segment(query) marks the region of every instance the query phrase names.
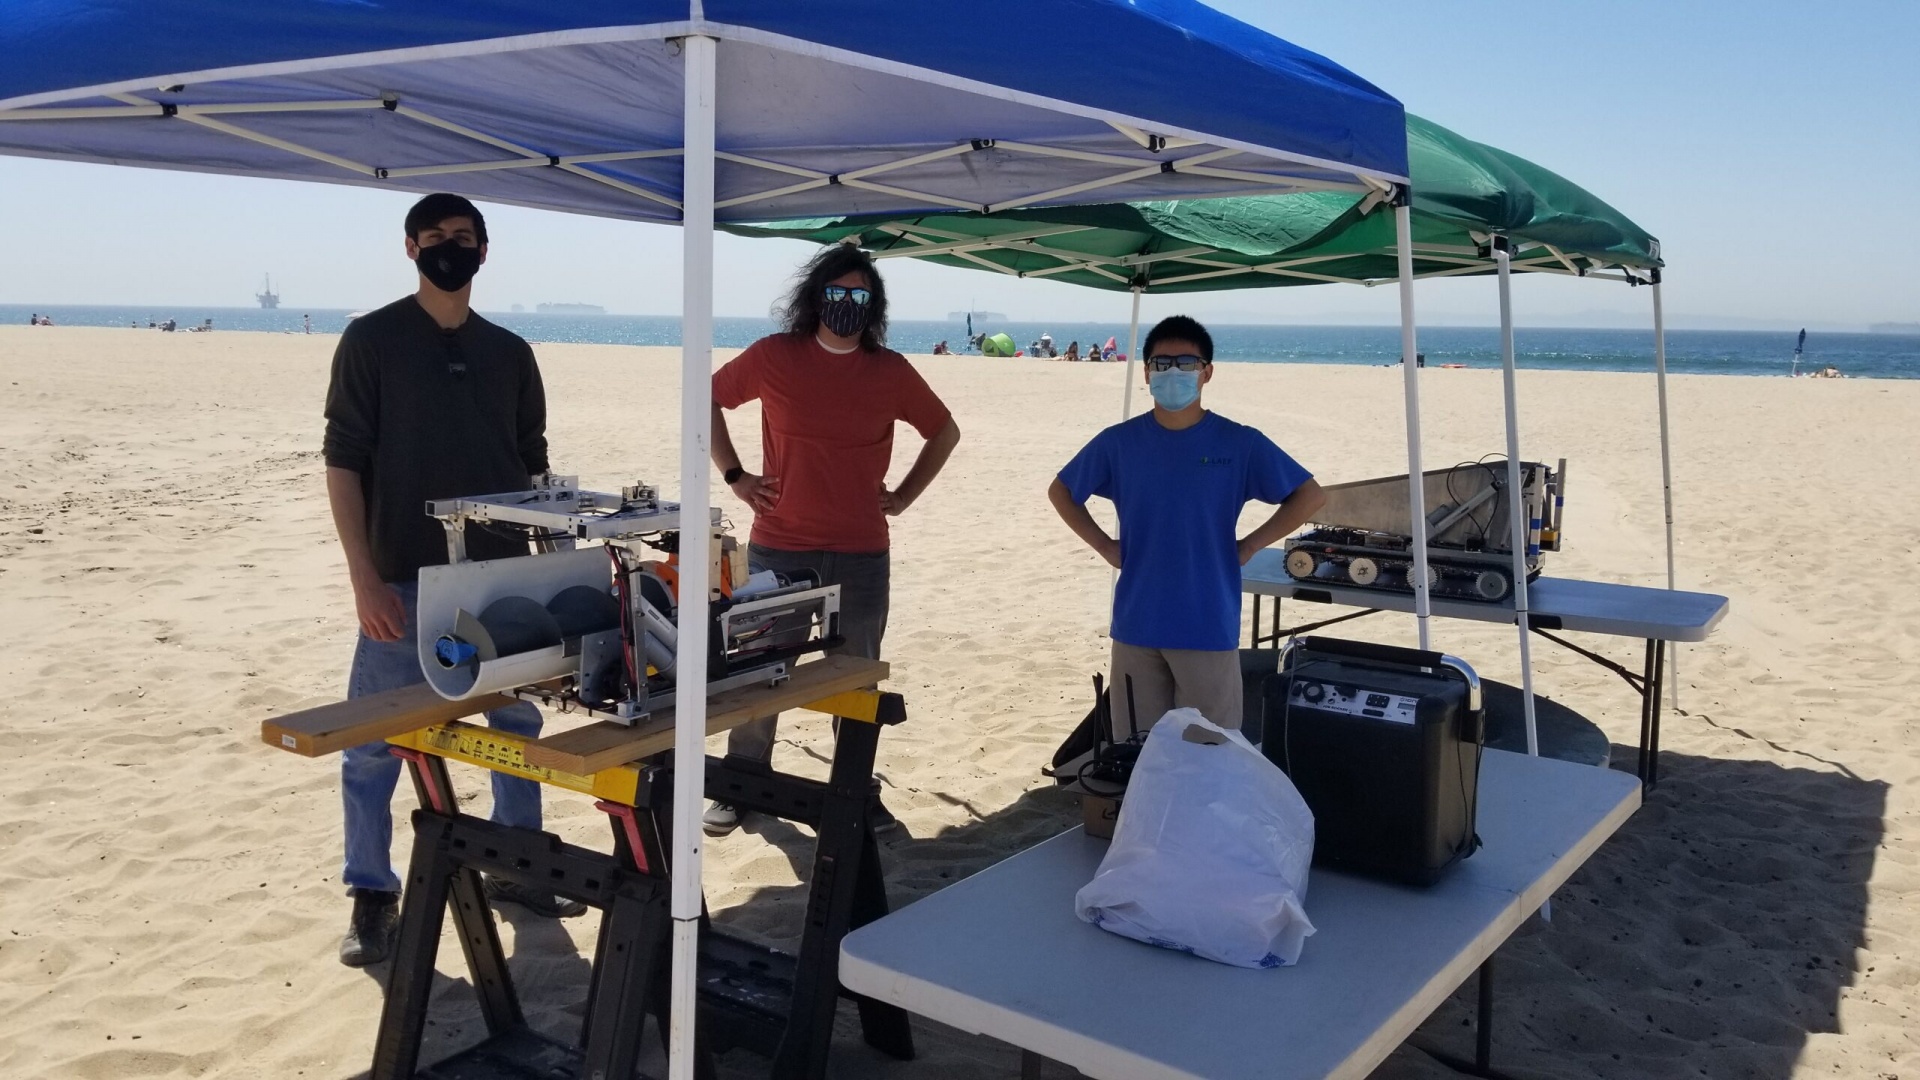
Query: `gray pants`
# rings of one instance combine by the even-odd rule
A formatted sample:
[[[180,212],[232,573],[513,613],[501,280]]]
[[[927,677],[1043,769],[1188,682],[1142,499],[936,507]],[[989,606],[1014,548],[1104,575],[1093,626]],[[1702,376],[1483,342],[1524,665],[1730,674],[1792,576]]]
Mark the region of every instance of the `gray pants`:
[[[1229,729],[1240,729],[1244,704],[1238,649],[1218,651],[1144,648],[1113,641],[1110,690],[1115,738],[1124,740],[1130,733],[1127,680],[1132,677],[1133,720],[1140,732],[1147,732],[1167,711],[1179,707],[1192,707],[1217,726]]]
[[[890,582],[889,553],[848,553],[813,551],[788,551],[750,544],[749,565],[752,572],[767,570],[778,572],[812,571],[818,574],[823,585],[840,585],[840,633],[845,643],[830,653],[879,660],[888,615]],[[764,762],[772,757],[778,714],[748,722],[730,731],[727,754]]]

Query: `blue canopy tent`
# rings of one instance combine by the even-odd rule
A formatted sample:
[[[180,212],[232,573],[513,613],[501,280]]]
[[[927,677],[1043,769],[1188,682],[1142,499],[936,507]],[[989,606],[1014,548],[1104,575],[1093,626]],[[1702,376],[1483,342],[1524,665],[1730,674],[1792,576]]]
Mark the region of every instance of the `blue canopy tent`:
[[[716,213],[722,220],[948,208],[984,210],[1075,201],[1085,191],[1110,200],[1393,184],[1407,171],[1398,103],[1330,62],[1185,0],[1125,4],[1108,0],[985,0],[968,13],[974,21],[1025,37],[1101,41],[1098,59],[1069,57],[1044,71],[1005,64],[987,50],[952,48],[951,11],[938,4],[854,0],[798,5],[776,0],[482,0],[292,1],[267,5],[198,0],[152,5],[116,1],[17,5],[0,23],[0,106],[11,120],[0,140],[7,153],[461,193],[479,199],[639,220],[682,221],[684,39],[714,37],[725,90],[717,110]],[[1207,72],[1206,80],[1140,77],[1147,71]]]
[[[1336,64],[1189,0],[975,0],[966,19],[1010,38],[1099,42],[1098,54],[1069,49],[1045,69],[1002,63],[991,50],[957,47],[951,6],[927,0],[335,0],[169,0],[43,0],[0,8],[0,154],[418,190],[447,190],[493,202],[684,226],[681,506],[691,521],[708,516],[714,221],[1048,205],[1321,190],[1375,194],[1399,203],[1404,351],[1414,354],[1405,198],[1406,128],[1400,103]],[[671,1077],[692,1077],[693,964],[700,907],[699,785],[676,787]],[[676,754],[684,762],[702,757],[706,704],[695,696],[678,711]],[[677,639],[683,670],[700,670],[708,647],[705,621],[690,620]],[[707,564],[696,559],[681,568],[683,595],[707,592]],[[1420,473],[1417,428],[1410,430],[1410,469]]]

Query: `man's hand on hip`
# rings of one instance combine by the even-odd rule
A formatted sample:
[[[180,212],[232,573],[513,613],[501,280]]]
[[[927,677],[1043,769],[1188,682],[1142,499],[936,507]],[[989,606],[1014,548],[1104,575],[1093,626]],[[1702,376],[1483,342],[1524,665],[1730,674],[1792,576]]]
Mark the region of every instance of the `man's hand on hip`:
[[[356,612],[362,633],[375,641],[390,642],[399,640],[405,632],[407,617],[405,607],[397,590],[389,584],[377,580],[366,584],[355,583],[354,590]]]
[[[776,476],[765,476],[743,472],[729,488],[735,495],[757,512],[768,512],[774,509],[780,499],[780,478]]]

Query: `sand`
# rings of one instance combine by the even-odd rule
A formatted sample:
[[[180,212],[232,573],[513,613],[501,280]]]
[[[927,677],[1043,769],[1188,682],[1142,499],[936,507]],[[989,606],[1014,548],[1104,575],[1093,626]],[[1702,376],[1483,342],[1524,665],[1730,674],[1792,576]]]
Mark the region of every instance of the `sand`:
[[[366,1070],[381,994],[375,978],[333,959],[349,906],[339,884],[337,766],[271,750],[256,739],[262,716],[342,696],[355,623],[326,508],[318,449],[331,337],[0,327],[0,743],[8,773],[0,799],[0,1077],[360,1077]],[[1920,455],[1920,383],[1678,377],[1672,382],[1682,586],[1730,594],[1734,613],[1708,643],[1683,649],[1660,790],[1557,896],[1552,922],[1505,947],[1496,1060],[1516,1077],[1920,1077],[1920,857],[1914,693],[1920,662],[1920,506],[1909,472]],[[963,445],[937,486],[896,524],[893,611],[886,649],[912,719],[882,739],[880,772],[903,827],[882,842],[890,894],[904,904],[1071,825],[1077,812],[1037,770],[1089,702],[1089,675],[1103,666],[1107,570],[1058,524],[1041,493],[1054,470],[1117,412],[1118,367],[953,357],[916,359],[963,427]],[[1653,380],[1629,374],[1525,372],[1521,386],[1528,454],[1570,460],[1566,545],[1550,572],[1645,584],[1664,584]],[[543,345],[555,465],[591,486],[677,481],[677,358],[671,350]],[[1208,404],[1267,431],[1327,481],[1403,471],[1399,373],[1352,367],[1221,365]],[[710,844],[707,892],[719,921],[778,944],[797,938],[806,832],[772,823]],[[594,916],[559,925],[508,915],[503,930],[535,1024],[570,1036],[593,939]],[[1497,373],[1430,370],[1423,375],[1429,463],[1477,458],[1502,449]],[[855,1078],[1013,1076],[1018,1056],[1007,1046],[917,1022],[923,1060],[900,1066],[842,1037],[833,1074]],[[1631,747],[1638,699],[1612,675],[1542,642],[1538,684]],[[1471,985],[1438,1011],[1376,1074],[1389,1079],[1451,1075],[1425,1051],[1470,1052]],[[1495,679],[1516,677],[1512,630],[1438,622],[1435,640]],[[430,1053],[443,1053],[479,1036],[457,950],[447,946]],[[569,840],[603,847],[606,826],[587,798],[550,796],[549,826]],[[826,724],[808,720],[783,729],[781,766],[819,773]],[[1410,641],[1411,619],[1381,616],[1353,627],[1358,636]],[[751,461],[759,425],[749,409],[733,427]],[[484,810],[482,778],[461,768],[455,782]],[[1631,663],[1632,642],[1587,641]],[[896,477],[919,444],[902,429]],[[741,1054],[726,1069],[747,1076],[759,1061]],[[722,495],[743,532],[749,515]]]

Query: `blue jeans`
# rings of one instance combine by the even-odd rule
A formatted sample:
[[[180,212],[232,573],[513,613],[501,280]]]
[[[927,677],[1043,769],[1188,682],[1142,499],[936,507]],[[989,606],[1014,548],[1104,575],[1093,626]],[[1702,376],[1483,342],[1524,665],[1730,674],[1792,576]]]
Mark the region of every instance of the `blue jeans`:
[[[390,804],[403,765],[384,741],[350,748],[342,755],[342,789],[345,829],[345,858],[341,881],[350,888],[397,892],[402,885],[391,864],[392,817]],[[417,586],[413,582],[395,583],[407,614],[407,628],[399,641],[381,642],[359,635],[352,663],[348,693],[350,699],[391,690],[425,681],[417,653]],[[494,806],[492,821],[505,825],[539,830],[543,824],[538,783],[491,772]],[[490,727],[534,738],[542,728],[542,715],[532,703],[520,702],[485,714]]]

